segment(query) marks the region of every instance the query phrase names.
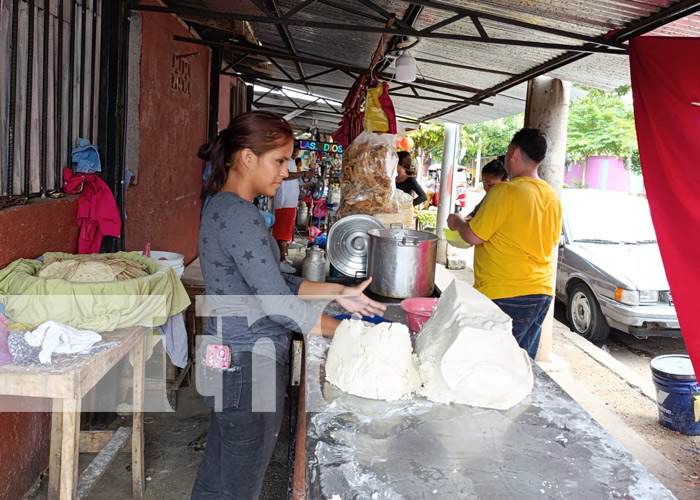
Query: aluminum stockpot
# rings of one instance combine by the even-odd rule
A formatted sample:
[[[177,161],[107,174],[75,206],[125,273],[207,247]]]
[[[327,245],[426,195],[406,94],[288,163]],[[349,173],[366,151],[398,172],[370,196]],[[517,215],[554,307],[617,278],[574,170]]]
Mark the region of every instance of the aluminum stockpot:
[[[373,229],[368,231],[369,239],[369,246],[367,268],[367,276],[374,278],[369,286],[370,291],[379,295],[392,298],[404,298],[430,296],[434,290],[437,244],[438,239],[436,235],[427,232],[402,229],[392,228],[388,229]]]

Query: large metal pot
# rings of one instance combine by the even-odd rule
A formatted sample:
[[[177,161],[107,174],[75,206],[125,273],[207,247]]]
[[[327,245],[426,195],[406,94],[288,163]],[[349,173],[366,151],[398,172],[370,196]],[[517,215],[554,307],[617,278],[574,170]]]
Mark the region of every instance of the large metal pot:
[[[369,286],[371,292],[387,297],[396,298],[405,298],[425,296],[429,296],[433,293],[435,274],[437,242],[437,236],[426,232],[392,228],[390,229],[373,229],[368,231],[369,239],[369,245],[367,269],[367,276],[374,278]]]

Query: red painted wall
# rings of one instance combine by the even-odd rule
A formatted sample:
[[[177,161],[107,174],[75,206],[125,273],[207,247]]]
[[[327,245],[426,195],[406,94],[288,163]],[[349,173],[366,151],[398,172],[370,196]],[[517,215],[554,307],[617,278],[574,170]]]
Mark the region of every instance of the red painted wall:
[[[127,250],[140,250],[149,241],[153,250],[170,251],[184,254],[186,264],[198,255],[198,235],[202,162],[196,156],[198,149],[207,140],[210,51],[203,46],[174,41],[172,35],[191,36],[172,16],[156,13],[142,12],[142,48],[140,66],[140,144],[138,184],[129,187],[126,196],[126,212],[127,216],[125,232]],[[171,78],[174,55],[183,55],[198,51],[198,55],[185,58],[189,63],[189,95],[171,88]],[[147,4],[158,5],[149,0]]]
[[[0,445],[0,499],[12,500],[22,498],[39,476],[48,466],[51,419],[50,413],[0,413],[0,427],[2,431]],[[5,407],[10,404],[10,398],[0,398],[0,406]]]
[[[0,210],[0,228],[2,228],[3,242],[0,246],[0,269],[4,267],[13,261],[20,258],[35,258],[49,251],[59,251],[71,253],[77,253],[78,228],[75,221],[77,209],[78,196],[68,196],[62,199],[36,199],[26,206],[21,206]]]
[[[218,127],[220,131],[227,128],[230,122],[231,92],[231,87],[236,85],[236,80],[234,77],[224,76],[220,76],[218,119]]]
[[[34,258],[48,251],[77,252],[78,229],[75,221],[78,196],[70,196],[59,200],[41,199],[33,200],[29,205],[0,210],[0,227],[4,236],[3,242],[0,246],[0,269],[19,258]],[[39,475],[48,465],[48,459],[51,419],[50,414],[42,412],[12,413],[6,412],[17,402],[16,398],[0,397],[0,479],[0,499],[19,499],[27,492]]]

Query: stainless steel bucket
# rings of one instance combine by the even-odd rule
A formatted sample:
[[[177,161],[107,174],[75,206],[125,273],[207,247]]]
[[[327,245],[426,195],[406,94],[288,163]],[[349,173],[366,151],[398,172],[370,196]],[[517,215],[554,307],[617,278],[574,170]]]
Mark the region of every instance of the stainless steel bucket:
[[[371,292],[387,297],[396,298],[405,298],[425,296],[429,296],[433,293],[434,287],[437,243],[438,239],[436,235],[421,231],[390,228],[392,229],[373,229],[368,231],[369,239],[369,245],[367,269],[367,276],[374,278],[369,286]]]

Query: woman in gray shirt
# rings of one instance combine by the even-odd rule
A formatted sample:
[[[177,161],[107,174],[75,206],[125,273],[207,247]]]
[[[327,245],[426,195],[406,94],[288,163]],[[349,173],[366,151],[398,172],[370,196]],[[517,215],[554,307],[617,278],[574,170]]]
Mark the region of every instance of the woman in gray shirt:
[[[200,260],[211,314],[205,333],[213,343],[231,347],[231,366],[224,370],[204,368],[200,387],[205,395],[205,405],[212,407],[205,451],[191,496],[192,500],[211,499],[256,500],[280,430],[288,378],[290,331],[332,336],[339,321],[322,314],[297,296],[323,296],[335,298],[348,311],[374,316],[386,308],[363,294],[369,280],[355,287],[313,282],[279,272],[279,249],[252,200],[260,194],[272,196],[288,175],[287,164],[292,152],[294,138],[291,126],[275,113],[256,111],[239,115],[217,138],[202,146],[198,156],[211,163],[211,173],[203,185],[202,196],[211,198],[202,215],[199,237]]]

